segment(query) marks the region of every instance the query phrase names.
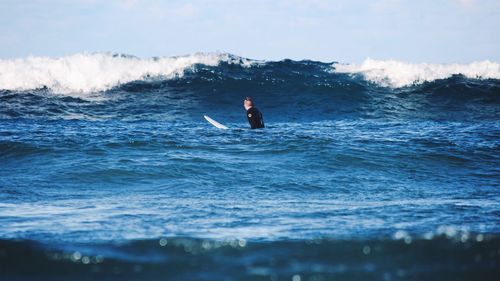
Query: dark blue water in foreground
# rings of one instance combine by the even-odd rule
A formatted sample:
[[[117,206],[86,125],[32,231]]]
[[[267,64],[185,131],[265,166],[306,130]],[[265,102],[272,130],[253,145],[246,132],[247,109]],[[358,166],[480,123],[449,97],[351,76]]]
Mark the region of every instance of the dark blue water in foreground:
[[[58,94],[47,88],[20,91],[0,90],[0,269],[3,280],[382,280],[494,280],[500,271],[500,79],[470,79],[459,75],[402,88],[386,88],[365,80],[360,76],[327,71],[331,64],[307,61],[298,62],[285,60],[250,67],[224,63],[214,66],[198,65],[178,78],[135,81],[86,96]],[[268,128],[262,130],[249,130],[242,104],[244,96],[252,96],[263,113]],[[228,126],[229,130],[217,130],[203,119],[203,113]]]

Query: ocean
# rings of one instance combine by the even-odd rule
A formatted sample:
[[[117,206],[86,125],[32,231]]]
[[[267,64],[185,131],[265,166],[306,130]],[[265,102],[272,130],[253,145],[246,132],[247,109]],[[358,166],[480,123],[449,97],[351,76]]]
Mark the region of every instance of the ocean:
[[[0,60],[0,280],[8,280],[326,280],[497,280],[500,272],[500,64],[488,61],[465,64],[410,64],[397,61],[368,59],[359,64],[303,60],[259,61],[224,53],[201,53],[176,57],[139,58],[128,55],[105,53],[84,53],[60,58],[34,57]],[[250,95],[265,118],[266,129],[249,130],[242,99]],[[225,130],[215,128],[203,119],[204,113],[230,128]]]

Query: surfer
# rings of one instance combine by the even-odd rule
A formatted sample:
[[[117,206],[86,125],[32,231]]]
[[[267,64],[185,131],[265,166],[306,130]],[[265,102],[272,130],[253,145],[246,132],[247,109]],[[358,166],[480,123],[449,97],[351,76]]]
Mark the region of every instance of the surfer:
[[[252,129],[261,128],[265,128],[262,113],[255,107],[254,106],[252,98],[248,97],[244,100],[244,107],[246,111],[248,122],[249,122]]]

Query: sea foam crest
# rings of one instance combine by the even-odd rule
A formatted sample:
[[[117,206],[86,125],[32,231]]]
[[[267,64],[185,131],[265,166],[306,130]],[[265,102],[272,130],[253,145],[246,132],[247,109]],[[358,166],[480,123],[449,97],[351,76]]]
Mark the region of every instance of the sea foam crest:
[[[342,64],[338,63],[333,65],[335,72],[346,73],[361,74],[365,79],[383,86],[396,88],[433,81],[439,79],[444,79],[456,74],[461,74],[469,78],[486,79],[500,79],[500,64],[495,62],[487,61],[474,62],[467,64],[434,64],[424,63],[414,64],[393,60],[377,60],[368,58],[360,64]]]
[[[150,77],[172,78],[182,76],[184,71],[199,63],[210,66],[215,66],[222,62],[235,63],[250,67],[252,61],[224,53],[198,53],[186,56],[153,58],[143,59],[131,56],[102,53],[86,54],[82,53],[59,58],[41,57],[31,57],[16,59],[8,59],[0,60],[0,89],[13,90],[25,90],[46,87],[57,93],[72,94],[87,93],[106,90],[121,84]]]

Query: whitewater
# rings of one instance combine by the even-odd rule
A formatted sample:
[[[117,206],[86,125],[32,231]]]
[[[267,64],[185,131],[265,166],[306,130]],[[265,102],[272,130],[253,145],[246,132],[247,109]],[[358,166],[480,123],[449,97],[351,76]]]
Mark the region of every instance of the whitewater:
[[[120,85],[139,80],[164,79],[174,79],[182,76],[186,70],[192,69],[196,65],[216,66],[223,62],[230,64],[238,64],[245,67],[259,67],[266,62],[239,57],[226,53],[198,53],[191,55],[171,57],[159,57],[143,59],[128,55],[105,53],[82,53],[59,58],[41,57],[31,57],[15,59],[0,59],[0,89],[11,90],[27,90],[47,87],[55,93],[77,96],[95,92],[104,91]],[[487,61],[480,61],[467,64],[431,64],[427,63],[415,64],[392,60],[381,60],[367,59],[360,64],[331,63],[331,68],[324,70],[341,73],[358,74],[370,81],[385,87],[403,87],[448,78],[454,75],[463,75],[469,78],[482,79],[500,79],[500,63]]]

